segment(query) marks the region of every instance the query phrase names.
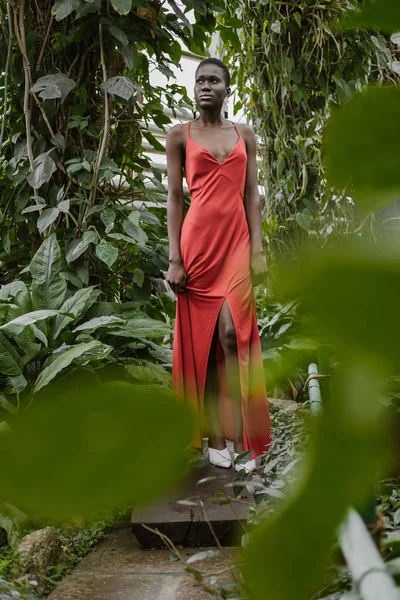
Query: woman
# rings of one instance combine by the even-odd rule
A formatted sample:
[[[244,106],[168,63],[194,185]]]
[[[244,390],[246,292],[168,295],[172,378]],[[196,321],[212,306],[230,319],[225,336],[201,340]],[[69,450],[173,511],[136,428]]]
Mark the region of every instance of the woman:
[[[195,99],[200,111],[199,118],[187,124],[172,126],[167,136],[168,192],[167,215],[170,252],[170,263],[166,278],[177,297],[177,306],[173,358],[173,384],[178,394],[194,407],[198,418],[198,425],[193,445],[201,450],[204,433],[209,433],[208,453],[211,464],[227,468],[233,464],[225,439],[234,440],[234,457],[246,450],[252,450],[253,454],[245,464],[235,464],[236,470],[244,469],[248,472],[255,470],[255,457],[267,449],[270,441],[270,422],[264,383],[261,352],[252,284],[260,281],[267,269],[262,244],[260,202],[257,183],[256,144],[253,130],[245,125],[237,125],[221,116],[221,110],[230,93],[230,72],[219,59],[209,58],[202,61],[197,68],[194,89]],[[184,169],[191,196],[191,205],[185,217],[182,181]]]

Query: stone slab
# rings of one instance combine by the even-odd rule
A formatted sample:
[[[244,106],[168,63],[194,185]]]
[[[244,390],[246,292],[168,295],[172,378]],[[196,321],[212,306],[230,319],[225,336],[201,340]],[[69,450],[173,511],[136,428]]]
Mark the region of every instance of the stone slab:
[[[184,548],[180,550],[182,561],[173,560],[173,554],[167,549],[151,551],[143,551],[132,534],[130,521],[120,524],[106,539],[101,541],[90,554],[85,557],[74,570],[71,575],[67,576],[48,598],[48,600],[208,600],[211,596],[204,592],[199,584],[188,574],[184,572],[186,561],[191,555],[203,549]],[[205,575],[217,574],[218,584],[231,581],[230,573],[226,570],[227,565],[234,566],[237,553],[235,548],[225,548],[222,556],[204,559],[193,564]]]
[[[238,499],[234,499],[229,503],[220,504],[224,496],[234,497],[232,485],[235,473],[233,469],[223,469],[207,464],[192,471],[191,475],[179,491],[144,509],[134,510],[132,516],[132,529],[142,548],[155,548],[164,546],[161,537],[145,528],[145,525],[167,536],[175,545],[192,547],[201,546],[216,546],[216,536],[222,546],[240,545],[240,536],[247,521],[249,508],[254,502],[252,497],[246,491],[242,491]],[[184,504],[188,501],[193,504]]]

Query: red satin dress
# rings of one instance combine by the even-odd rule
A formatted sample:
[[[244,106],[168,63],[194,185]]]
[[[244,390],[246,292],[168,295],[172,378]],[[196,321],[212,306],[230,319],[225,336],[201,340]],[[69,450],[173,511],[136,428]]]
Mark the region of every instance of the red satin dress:
[[[221,163],[207,150],[191,139],[189,122],[186,149],[186,177],[192,202],[182,225],[180,244],[182,260],[188,276],[185,292],[178,294],[173,349],[173,387],[181,398],[193,407],[197,422],[193,443],[195,447],[202,448],[204,417],[204,394],[210,348],[222,305],[227,300],[235,328],[238,352],[245,450],[254,450],[253,457],[266,451],[270,443],[270,421],[264,379],[261,347],[257,323],[255,303],[250,273],[250,239],[244,204],[247,156],[245,143],[235,124],[238,137],[237,143],[225,160]],[[217,359],[221,416],[224,426],[226,439],[233,439],[233,416],[225,378],[224,357],[221,345],[217,341]]]

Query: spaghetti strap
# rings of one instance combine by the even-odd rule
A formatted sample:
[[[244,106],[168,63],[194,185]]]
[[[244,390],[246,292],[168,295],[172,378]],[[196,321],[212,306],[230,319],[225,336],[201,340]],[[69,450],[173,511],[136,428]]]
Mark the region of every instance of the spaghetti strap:
[[[240,134],[238,129],[236,125],[233,121],[230,121],[233,125],[235,128],[235,129],[239,136],[240,138]]]

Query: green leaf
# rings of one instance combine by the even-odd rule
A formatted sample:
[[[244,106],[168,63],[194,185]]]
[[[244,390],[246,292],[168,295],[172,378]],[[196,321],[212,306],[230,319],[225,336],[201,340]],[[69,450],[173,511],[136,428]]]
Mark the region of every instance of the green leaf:
[[[39,309],[43,309],[54,310],[59,308],[64,298],[67,286],[65,281],[59,274],[62,267],[62,260],[60,248],[55,233],[45,239],[29,265],[33,280],[32,283],[32,297],[34,308]]]
[[[38,79],[31,89],[31,93],[38,93],[42,100],[55,99],[60,98],[62,103],[66,99],[67,95],[76,87],[76,83],[66,75],[62,73],[57,73],[44,76]]]
[[[265,590],[268,589],[268,597],[278,600],[296,600],[312,598],[321,589],[328,567],[331,563],[332,541],[336,537],[338,527],[350,504],[364,506],[370,499],[375,483],[374,469],[383,468],[389,455],[390,436],[383,426],[382,408],[377,400],[381,392],[382,375],[373,361],[358,362],[357,355],[353,364],[347,364],[335,380],[332,391],[332,402],[327,403],[322,418],[315,423],[313,442],[308,448],[307,456],[300,466],[301,480],[296,482],[295,488],[275,509],[272,518],[264,519],[252,533],[250,541],[244,550],[244,578],[249,587],[249,596],[254,600],[265,600]],[[291,577],[282,577],[282,561],[291,565]]]
[[[113,267],[112,266],[118,258],[118,248],[109,242],[105,241],[106,240],[101,240],[99,244],[96,247],[96,256],[110,268]]]
[[[310,231],[311,224],[312,220],[312,216],[310,212],[306,209],[302,212],[298,212],[296,215],[296,221],[301,228],[308,232]]]
[[[6,410],[11,414],[13,415],[17,413],[18,412],[18,408],[12,403],[2,394],[0,392],[0,407]]]
[[[8,377],[7,382],[6,388],[4,389],[5,393],[10,394],[20,394],[27,388],[28,382],[23,374],[11,377]]]
[[[70,313],[75,316],[75,320],[80,319],[86,311],[92,304],[96,298],[98,294],[97,292],[93,293],[95,287],[91,287],[79,289],[74,295],[66,300],[65,301],[60,308],[60,313]],[[53,330],[53,338],[56,339],[60,334],[74,319],[65,315],[58,315],[54,321]]]
[[[169,0],[169,4],[172,8],[177,16],[186,26],[189,30],[190,34],[193,35],[193,29],[192,25],[185,15],[179,7],[175,0]]]
[[[127,327],[134,337],[153,338],[162,337],[166,335],[170,335],[172,331],[170,327],[163,322],[147,317],[135,317],[127,321]]]
[[[37,221],[37,226],[40,234],[44,232],[58,217],[60,213],[59,207],[52,207],[54,208],[49,208],[43,211],[43,212],[39,217]]]
[[[171,385],[171,376],[169,372],[164,369],[161,365],[145,360],[133,359],[131,363],[125,366],[126,371],[134,378],[144,382],[158,383],[162,385]]]
[[[142,287],[144,280],[144,273],[142,269],[136,267],[133,278],[133,281],[135,284],[136,282],[139,287]]]
[[[21,363],[21,358],[16,349],[2,333],[0,333],[0,373],[11,376],[16,376],[22,374]]]
[[[8,542],[11,547],[15,548],[22,537],[28,529],[31,523],[30,521],[30,517],[11,504],[7,503],[0,503],[0,527],[6,530]]]
[[[93,331],[101,327],[113,327],[117,324],[122,325],[126,323],[126,321],[116,316],[103,316],[99,317],[96,317],[80,325],[73,330],[73,332],[84,331]]]
[[[69,263],[75,260],[82,254],[87,250],[90,244],[97,244],[98,240],[98,234],[93,230],[87,230],[83,235],[82,240],[74,240],[74,242],[68,250],[66,258]]]
[[[141,227],[132,223],[129,219],[125,219],[122,224],[124,231],[140,245],[142,246],[146,243],[148,238],[147,235]]]
[[[400,148],[398,142],[400,138],[400,120],[399,116],[400,96],[400,87],[382,87],[380,88],[371,88],[365,92],[356,94],[353,99],[341,108],[332,110],[325,133],[324,142],[329,184],[341,189],[350,185],[361,209],[365,211],[373,210],[392,201],[400,191],[400,179],[398,175],[398,167],[400,159]]]
[[[78,9],[81,3],[81,0],[56,0],[56,1],[52,9],[52,13],[56,16],[56,20],[59,21],[65,18],[70,15],[73,11]]]
[[[115,11],[122,15],[127,15],[130,11],[132,7],[132,0],[111,0],[111,3]]]
[[[102,210],[100,214],[100,217],[105,226],[105,231],[107,235],[112,229],[113,229],[116,215],[115,211],[110,208],[105,208],[107,209]]]
[[[36,393],[47,385],[63,370],[70,366],[73,361],[81,356],[85,353],[90,351],[99,346],[102,346],[101,342],[97,341],[93,341],[88,343],[79,344],[61,353],[57,353],[57,358],[54,359],[49,366],[44,369],[39,375],[36,381],[33,393]]]
[[[16,280],[8,284],[1,286],[0,291],[0,299],[6,299],[9,297],[13,298],[17,296],[21,292],[27,292],[26,286],[24,282]]]
[[[26,179],[31,186],[35,189],[39,189],[42,185],[50,180],[52,175],[57,169],[56,165],[53,159],[50,157],[49,152],[44,152],[35,158],[33,165],[33,170],[29,174]]]
[[[102,89],[111,96],[128,102],[135,99],[138,92],[143,93],[143,89],[139,85],[132,81],[129,77],[123,76],[114,76],[105,81],[101,86]]]
[[[5,470],[2,468],[2,495],[40,519],[45,516],[53,522],[69,522],[73,515],[81,515],[93,522],[103,507],[130,506],[134,497],[135,507],[163,496],[176,487],[187,469],[188,454],[183,451],[190,443],[192,432],[192,420],[186,407],[176,399],[171,391],[160,386],[133,385],[123,382],[96,383],[93,377],[75,387],[73,393],[64,384],[43,389],[44,399],[32,410],[22,411],[7,434],[0,436],[0,456],[7,457]]]
[[[389,0],[370,0],[361,11],[353,12],[338,25],[342,28],[369,28],[380,29],[389,32],[396,32],[400,30],[400,6],[397,1]]]
[[[125,32],[123,31],[119,28],[113,25],[109,26],[108,30],[113,37],[119,41],[126,47],[129,43],[129,39]]]
[[[15,336],[25,329],[24,328],[37,322],[48,319],[57,315],[59,315],[59,311],[53,310],[38,310],[23,315],[16,318],[1,326],[0,325],[0,330],[10,336]]]

